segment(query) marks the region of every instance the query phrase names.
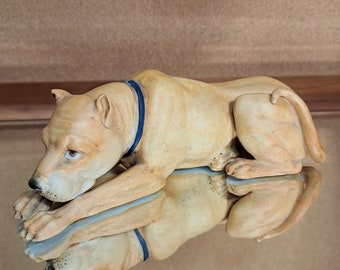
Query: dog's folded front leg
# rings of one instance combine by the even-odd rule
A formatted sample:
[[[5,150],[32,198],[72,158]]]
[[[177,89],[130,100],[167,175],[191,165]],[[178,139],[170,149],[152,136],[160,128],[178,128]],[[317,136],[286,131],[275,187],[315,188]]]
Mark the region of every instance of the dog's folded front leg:
[[[22,193],[14,204],[14,208],[13,209],[15,214],[15,218],[18,219],[25,220],[37,211],[48,210],[52,204],[52,202],[42,197],[42,196],[38,191],[34,191],[30,190],[23,193]]]
[[[64,206],[54,211],[42,211],[37,213],[23,223],[23,228],[27,236],[25,240],[41,241],[49,238],[59,233],[72,223],[80,219],[91,216],[116,206],[124,204],[153,193],[159,190],[164,186],[166,177],[171,173],[163,169],[162,171],[146,165],[136,165],[115,178],[99,186],[93,190],[78,197]]]
[[[113,235],[117,234],[138,228],[142,227],[152,222],[159,216],[162,203],[166,195],[164,191],[161,191],[155,194],[157,194],[154,199],[146,203],[141,204],[130,209],[118,215],[113,215],[105,219],[95,223],[89,225],[75,232],[72,237],[71,244],[79,243],[100,237]]]
[[[90,217],[77,221],[69,226],[67,229],[56,236],[44,241],[36,242],[29,242],[25,251],[32,259],[39,262],[39,261],[52,259],[60,256],[69,246],[96,238],[105,236],[109,236],[135,229],[150,223],[159,216],[162,203],[165,197],[165,191],[160,191],[122,206],[115,207]]]

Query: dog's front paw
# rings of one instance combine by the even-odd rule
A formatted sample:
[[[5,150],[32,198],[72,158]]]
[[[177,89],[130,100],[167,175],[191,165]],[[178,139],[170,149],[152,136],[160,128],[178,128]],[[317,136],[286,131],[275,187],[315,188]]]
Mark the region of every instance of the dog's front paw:
[[[21,194],[14,204],[14,217],[17,219],[25,220],[35,212],[37,211],[49,209],[52,203],[52,202],[48,200],[41,196],[40,192],[30,190],[25,192]]]
[[[57,258],[61,256],[70,245],[69,241],[68,243],[68,238],[64,239],[63,238],[61,242],[53,238],[45,241],[39,242],[29,242],[25,250],[26,255],[27,255],[33,260],[37,262],[52,260]]]
[[[56,235],[66,228],[69,224],[63,217],[59,215],[57,211],[39,211],[34,214],[22,224],[22,229],[20,233],[21,238],[26,241],[31,241],[29,240],[38,241],[42,241],[52,237]]]

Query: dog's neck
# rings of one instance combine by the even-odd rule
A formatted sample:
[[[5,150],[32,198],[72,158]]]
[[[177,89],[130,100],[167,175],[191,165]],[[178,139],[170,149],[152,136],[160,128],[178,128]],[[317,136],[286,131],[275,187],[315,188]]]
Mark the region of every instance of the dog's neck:
[[[137,99],[137,106],[135,101],[134,112],[134,120],[133,127],[136,127],[136,121],[137,123],[137,129],[134,136],[131,138],[135,138],[134,139],[128,150],[125,154],[124,157],[126,157],[133,153],[134,151],[137,147],[141,139],[143,132],[144,127],[145,109],[145,105],[144,96],[140,86],[137,82],[136,82],[132,80],[125,82],[134,90],[135,96]],[[136,112],[136,107],[137,107],[137,111]]]
[[[97,88],[88,93],[92,96],[97,97],[104,94],[109,98],[112,104],[114,117],[116,121],[114,127],[114,131],[118,133],[123,141],[123,149],[125,149],[123,155],[129,150],[134,142],[138,127],[138,121],[139,117],[138,108],[138,98],[136,94],[130,86],[124,82],[119,83],[111,83]]]
[[[116,103],[119,103],[119,112],[123,120],[124,126],[123,124],[124,129],[122,133],[125,140],[124,147],[125,151],[124,151],[123,155],[126,155],[131,148],[134,143],[136,137],[138,126],[139,115],[138,104],[138,97],[128,84],[124,83],[125,87],[121,89],[120,94],[121,92],[121,96],[118,100],[116,95],[115,98]]]

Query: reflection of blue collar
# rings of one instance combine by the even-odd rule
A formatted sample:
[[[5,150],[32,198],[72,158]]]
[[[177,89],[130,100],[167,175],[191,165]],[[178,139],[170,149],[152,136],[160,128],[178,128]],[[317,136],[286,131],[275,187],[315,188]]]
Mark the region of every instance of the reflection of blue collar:
[[[132,80],[128,80],[130,81],[124,81],[136,92],[138,100],[138,115],[139,113],[138,125],[136,134],[135,139],[132,145],[125,155],[123,156],[125,157],[129,156],[136,148],[141,139],[143,132],[144,126],[145,110],[145,106],[144,97],[141,88],[138,83]]]
[[[147,245],[145,240],[141,234],[138,229],[134,229],[134,231],[138,239],[143,251],[143,261],[145,261],[149,258],[149,254]]]

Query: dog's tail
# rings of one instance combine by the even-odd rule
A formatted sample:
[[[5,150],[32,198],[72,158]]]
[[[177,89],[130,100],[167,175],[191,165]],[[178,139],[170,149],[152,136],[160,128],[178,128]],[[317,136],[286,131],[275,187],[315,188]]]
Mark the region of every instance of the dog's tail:
[[[301,98],[295,93],[291,90],[287,89],[279,88],[273,91],[271,95],[271,102],[274,104],[282,97],[288,100],[294,107],[299,119],[302,128],[302,132],[304,137],[304,141],[310,155],[315,162],[322,163],[326,159],[326,155],[318,137],[310,112],[307,106]]]
[[[283,233],[287,231],[299,222],[306,213],[310,207],[316,200],[320,192],[322,180],[321,173],[320,175],[319,171],[312,167],[303,167],[301,174],[304,180],[304,189],[300,197],[297,201],[291,213],[278,228],[275,229],[256,239],[259,242],[266,239],[272,238]]]

